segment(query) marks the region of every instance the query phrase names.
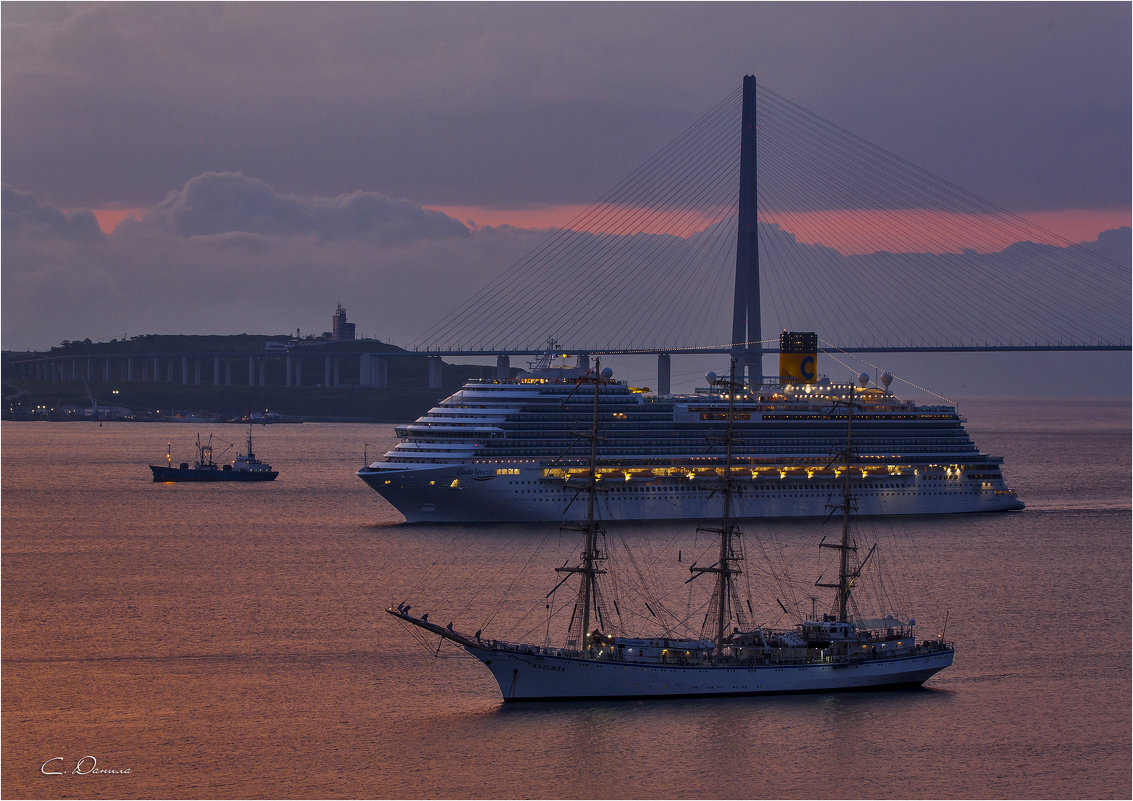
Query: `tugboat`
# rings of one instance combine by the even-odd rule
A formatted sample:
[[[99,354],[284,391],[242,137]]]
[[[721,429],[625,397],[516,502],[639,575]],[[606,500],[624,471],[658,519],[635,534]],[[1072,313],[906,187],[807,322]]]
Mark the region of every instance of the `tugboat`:
[[[261,461],[255,457],[252,446],[251,424],[249,424],[246,453],[237,455],[232,463],[218,464],[214,459],[211,433],[206,443],[202,443],[198,433],[196,440],[197,459],[193,466],[184,461],[176,468],[172,467],[171,450],[171,443],[167,444],[167,466],[150,465],[154,482],[163,483],[170,482],[271,481],[278,477],[278,471],[274,471],[270,465]]]

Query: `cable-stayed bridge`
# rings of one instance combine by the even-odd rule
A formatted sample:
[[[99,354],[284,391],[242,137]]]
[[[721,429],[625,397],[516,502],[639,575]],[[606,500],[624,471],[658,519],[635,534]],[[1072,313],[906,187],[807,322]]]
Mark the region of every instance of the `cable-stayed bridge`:
[[[1131,302],[1127,243],[1077,244],[922,169],[778,95],[747,76],[741,86],[576,217],[409,343],[415,350],[449,356],[497,355],[503,368],[509,355],[541,353],[551,338],[562,353],[625,354],[734,353],[751,375],[759,375],[762,354],[774,352],[779,330],[814,330],[826,350],[852,353],[1129,350]],[[662,360],[660,388],[669,385]]]
[[[763,374],[762,355],[776,352],[780,330],[815,331],[826,354],[990,352],[1130,351],[1130,231],[1107,232],[1095,243],[1077,244],[878,147],[748,78],[743,84],[547,239],[407,344],[412,352],[427,356],[427,385],[442,386],[442,357],[496,357],[497,375],[507,375],[511,357],[546,353],[549,340],[560,355],[657,355],[657,392],[669,393],[671,357],[686,354],[734,354],[751,379]],[[240,355],[217,351],[131,354],[50,354],[15,362],[23,374],[55,381],[78,377],[190,384],[387,387],[390,363],[406,352],[372,340],[322,351],[304,349]]]

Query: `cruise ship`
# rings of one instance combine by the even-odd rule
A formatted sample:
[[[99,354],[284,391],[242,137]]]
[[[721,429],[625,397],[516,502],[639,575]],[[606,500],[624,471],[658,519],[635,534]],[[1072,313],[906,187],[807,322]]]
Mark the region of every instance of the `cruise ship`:
[[[735,483],[734,507],[737,518],[826,517],[842,490],[844,465],[831,462],[843,444],[847,399],[855,403],[855,457],[850,476],[859,515],[916,515],[1017,510],[1025,506],[1004,481],[1001,458],[980,452],[953,405],[918,405],[892,395],[888,373],[875,385],[864,373],[856,383],[836,383],[817,375],[817,339],[813,333],[783,332],[778,380],[750,386],[733,398],[727,383],[708,373],[705,386],[688,395],[656,395],[614,380],[604,382],[599,393],[600,433],[596,463],[602,517],[609,520],[699,520],[715,515],[720,501],[714,496],[726,464],[721,442],[731,416],[735,431],[735,454],[730,470]],[[508,379],[473,380],[412,423],[395,427],[400,443],[357,474],[411,522],[508,522],[581,520],[587,513],[580,488],[588,471],[589,444],[576,435],[589,427],[591,400],[577,390],[587,365],[557,364],[548,352],[527,371]]]

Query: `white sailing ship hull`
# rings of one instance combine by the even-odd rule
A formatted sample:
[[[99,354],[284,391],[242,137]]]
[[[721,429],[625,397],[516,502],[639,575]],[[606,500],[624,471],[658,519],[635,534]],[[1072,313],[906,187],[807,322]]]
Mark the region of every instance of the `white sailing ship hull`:
[[[738,666],[684,666],[574,658],[528,652],[501,651],[465,645],[466,650],[485,664],[495,677],[505,701],[524,701],[605,698],[723,696],[845,691],[918,686],[953,662],[953,650],[943,650],[901,657],[865,660],[858,662]]]
[[[470,476],[475,470],[464,465],[422,470],[359,472],[360,476],[402,514],[408,522],[522,522],[584,520],[586,509],[584,498],[573,502],[578,490],[543,476],[541,468],[517,467],[513,475]],[[1024,508],[1014,492],[960,478],[941,480],[906,476],[855,482],[852,487],[861,516],[950,514],[1006,511]],[[602,482],[599,505],[603,518],[621,520],[701,520],[719,515],[720,498],[711,479]],[[781,518],[824,518],[841,494],[817,489],[806,479],[793,477],[780,480],[778,476],[737,482],[732,513],[740,519]]]

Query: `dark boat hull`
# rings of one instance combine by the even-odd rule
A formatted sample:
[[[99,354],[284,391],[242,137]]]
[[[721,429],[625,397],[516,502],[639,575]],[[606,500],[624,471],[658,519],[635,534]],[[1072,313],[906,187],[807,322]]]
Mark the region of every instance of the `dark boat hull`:
[[[150,465],[154,482],[162,483],[173,482],[254,482],[273,481],[277,476],[279,471],[269,471],[257,472],[249,471],[185,469]]]

